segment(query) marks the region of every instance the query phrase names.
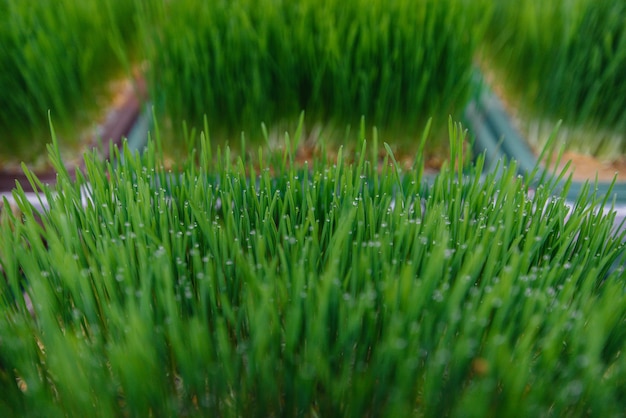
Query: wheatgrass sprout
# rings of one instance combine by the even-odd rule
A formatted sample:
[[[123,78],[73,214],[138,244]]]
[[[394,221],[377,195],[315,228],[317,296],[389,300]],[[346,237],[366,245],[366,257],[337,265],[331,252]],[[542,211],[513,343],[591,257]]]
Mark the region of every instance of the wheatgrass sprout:
[[[572,211],[548,181],[530,194],[527,180],[516,175],[515,162],[501,161],[500,174],[481,178],[483,159],[464,165],[462,126],[450,123],[450,159],[433,182],[425,182],[420,154],[413,169],[401,171],[390,153],[382,163],[367,151],[379,138],[358,132],[359,154],[350,157],[340,152],[335,161],[314,161],[301,166],[259,155],[256,164],[231,155],[228,148],[212,149],[209,137],[202,133],[194,156],[170,173],[164,169],[159,134],[142,155],[115,150],[109,163],[87,155],[85,172],[72,181],[60,163],[57,143],[49,149],[60,176],[56,188],[38,185],[50,206],[37,214],[20,189],[13,192],[22,214],[0,213],[0,381],[0,413],[4,416],[96,416],[478,416],[617,416],[625,410],[626,293],[624,268],[610,269],[614,263],[624,261],[624,236],[613,231],[614,215],[593,209],[603,197],[586,194]],[[23,293],[32,299],[33,313],[26,306]]]
[[[572,147],[596,154],[609,149],[625,149],[624,132],[626,128],[626,80],[623,76],[626,72],[626,3],[613,0],[592,0],[548,1],[533,0],[511,1],[489,2],[493,10],[493,20],[487,38],[486,65],[499,74],[498,84],[510,94],[507,100],[520,103],[519,114],[535,123],[542,122],[541,129],[549,131],[557,120],[563,120],[568,127],[569,134],[566,139]]]
[[[80,128],[91,122],[108,81],[124,73],[134,36],[132,23],[135,16],[135,2],[117,0],[108,2],[71,0],[26,2],[18,0],[4,0],[0,6],[0,106],[0,153],[29,160],[36,158],[38,153],[45,154],[45,144],[50,140],[47,115],[50,111],[65,142],[78,138]]]
[[[439,118],[437,126],[445,126],[445,119],[451,114],[459,115],[468,100],[472,59],[483,25],[473,3],[460,0],[321,0],[244,0],[203,2],[184,0],[173,2],[157,2],[143,14],[145,39],[150,65],[150,90],[159,116],[169,118],[175,133],[183,120],[200,130],[205,113],[216,135],[235,138],[243,127],[250,139],[261,140],[260,123],[264,122],[271,126],[295,121],[301,111],[305,111],[310,125],[339,126],[338,140],[343,140],[342,131],[346,125],[358,126],[362,116],[381,130],[393,132],[397,136],[415,138],[428,118]]]

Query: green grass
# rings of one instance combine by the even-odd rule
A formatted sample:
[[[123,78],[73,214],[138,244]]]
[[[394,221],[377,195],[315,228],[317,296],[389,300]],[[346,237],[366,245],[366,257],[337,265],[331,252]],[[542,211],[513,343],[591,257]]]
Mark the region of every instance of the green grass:
[[[145,9],[143,25],[150,71],[150,90],[160,119],[169,118],[174,136],[184,119],[190,127],[201,128],[205,112],[216,137],[236,137],[242,128],[250,139],[258,140],[263,136],[257,126],[264,122],[271,126],[291,126],[304,109],[311,124],[335,127],[358,126],[362,115],[373,125],[395,137],[401,134],[416,142],[422,125],[432,116],[443,127],[449,114],[460,115],[468,97],[472,58],[482,26],[477,23],[475,7],[462,0],[379,1],[363,0],[286,1],[282,0],[245,0],[202,2],[184,0],[175,2],[160,2]]]
[[[73,0],[25,2],[17,0],[1,0],[0,5],[0,107],[0,154],[31,160],[45,152],[45,144],[50,141],[47,115],[50,111],[66,144],[78,140],[82,130],[92,122],[95,112],[102,103],[102,95],[106,93],[106,83],[113,77],[119,76],[129,69],[126,60],[130,52],[124,49],[132,44],[136,2],[116,0],[112,2],[82,1]]]
[[[532,118],[549,125],[548,132],[560,118],[569,129],[568,141],[571,146],[595,154],[624,153],[626,146],[624,131],[626,127],[626,52],[626,3],[613,0],[589,0],[551,1],[525,0],[521,1],[501,1],[493,3],[493,17],[489,35],[487,59],[499,75],[498,81],[510,95],[509,99],[519,103],[521,118]]]
[[[4,211],[0,218],[0,262],[5,276],[0,282],[0,413],[4,416],[284,416],[617,416],[625,410],[626,294],[623,267],[611,271],[611,266],[624,261],[624,236],[613,233],[613,215],[593,209],[606,201],[593,194],[582,194],[572,211],[554,191],[557,178],[544,175],[541,187],[529,192],[529,180],[516,175],[515,163],[503,161],[500,178],[492,174],[480,180],[482,157],[473,166],[465,162],[462,127],[450,122],[450,161],[430,184],[424,182],[422,153],[417,154],[414,168],[401,172],[392,153],[379,163],[378,148],[392,149],[361,129],[357,154],[295,166],[289,146],[283,155],[267,155],[261,148],[254,160],[233,157],[229,148],[215,147],[204,133],[187,161],[170,174],[163,167],[159,133],[143,155],[115,151],[109,163],[87,155],[85,173],[72,182],[62,165],[56,144],[51,147],[51,160],[60,172],[56,189],[40,186],[51,207],[35,213],[19,189],[14,193],[23,215]],[[32,315],[22,296],[23,288],[33,301]]]

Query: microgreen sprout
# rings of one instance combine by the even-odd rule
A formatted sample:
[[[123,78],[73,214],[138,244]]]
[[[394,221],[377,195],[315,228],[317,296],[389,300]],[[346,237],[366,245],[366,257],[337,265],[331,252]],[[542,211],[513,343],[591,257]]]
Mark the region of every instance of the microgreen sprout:
[[[231,138],[238,134],[243,124],[249,138],[258,142],[262,135],[257,128],[262,121],[274,126],[290,125],[303,110],[311,124],[306,131],[313,132],[320,123],[328,131],[339,125],[336,135],[339,142],[345,139],[342,130],[346,125],[358,126],[361,116],[385,133],[414,142],[426,120],[461,113],[468,97],[473,54],[483,26],[477,17],[476,8],[463,1],[454,0],[386,1],[357,0],[289,1],[280,0],[205,2],[184,0],[175,2],[159,2],[146,13],[145,36],[151,71],[151,90],[158,115],[170,117],[174,132],[184,119],[192,126],[202,127],[202,118],[206,114],[215,134]],[[445,119],[437,119],[436,127],[445,126]]]
[[[0,382],[0,411],[7,416],[134,416],[501,416],[580,415],[617,416],[624,411],[626,284],[623,270],[610,267],[624,260],[624,235],[614,232],[614,216],[595,209],[602,197],[587,193],[572,209],[548,182],[530,193],[526,179],[517,176],[514,161],[501,161],[500,174],[481,175],[480,165],[463,162],[464,129],[450,122],[450,160],[431,183],[423,177],[421,163],[401,173],[391,154],[383,161],[369,158],[367,138],[362,141],[363,158],[340,155],[333,161],[312,161],[303,167],[259,153],[256,166],[230,154],[227,148],[212,149],[206,132],[194,158],[169,171],[165,169],[158,134],[143,154],[114,150],[110,163],[88,154],[85,171],[72,180],[59,162],[58,144],[49,148],[60,178],[55,188],[39,184],[40,194],[49,204],[37,212],[20,189],[13,192],[21,214],[3,210],[0,216]]]

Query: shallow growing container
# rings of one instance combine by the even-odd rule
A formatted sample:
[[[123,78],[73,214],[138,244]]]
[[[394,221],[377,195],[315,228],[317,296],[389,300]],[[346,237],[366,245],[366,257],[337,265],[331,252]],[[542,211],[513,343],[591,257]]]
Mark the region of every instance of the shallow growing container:
[[[260,126],[263,121],[270,129],[269,136],[272,143],[282,143],[284,131],[294,131],[301,110],[306,113],[302,144],[312,148],[320,133],[340,145],[353,135],[345,132],[348,125],[356,132],[363,116],[368,126],[377,126],[382,136],[395,144],[406,144],[407,148],[419,142],[421,127],[431,116],[435,121],[434,126],[444,126],[449,114],[460,115],[469,97],[472,57],[483,26],[478,23],[476,8],[469,2],[454,0],[389,1],[337,0],[264,1],[198,2],[188,0],[175,2],[158,2],[145,9],[142,25],[149,64],[149,89],[165,139],[175,137],[184,120],[189,130],[204,128],[203,119],[206,114],[213,138],[228,138],[232,147],[238,146],[242,129],[248,142],[259,143],[265,139]],[[442,131],[433,132],[433,142],[426,148],[445,154],[446,134]]]
[[[228,148],[215,148],[206,132],[176,176],[166,171],[157,134],[144,154],[116,150],[110,164],[88,155],[85,173],[72,180],[60,160],[56,142],[50,156],[60,174],[55,188],[36,184],[52,204],[39,212],[17,191],[20,215],[0,214],[0,383],[0,410],[4,415],[99,416],[440,416],[585,415],[618,416],[624,409],[626,296],[624,269],[614,266],[626,257],[623,235],[612,232],[612,217],[593,209],[606,201],[596,195],[580,197],[573,212],[554,190],[558,179],[546,175],[542,186],[532,191],[531,178],[519,177],[515,161],[500,161],[501,171],[483,176],[484,158],[465,166],[462,126],[450,123],[450,160],[431,183],[424,183],[423,155],[417,153],[414,169],[402,172],[388,145],[385,161],[379,163],[374,141],[364,130],[358,133],[359,155],[351,164],[340,154],[332,161],[313,161],[306,171],[292,164],[296,156],[289,149],[281,162],[262,159],[257,167],[241,158],[233,162]]]
[[[566,147],[562,162],[572,161],[573,177],[579,181],[594,180],[596,176],[604,183],[610,183],[615,174],[620,182],[626,178],[625,153],[626,143],[626,81],[623,76],[626,70],[626,5],[621,1],[604,0],[600,1],[578,0],[566,2],[527,0],[520,2],[504,1],[493,4],[492,22],[480,60],[480,69],[492,91],[475,101],[477,106],[488,112],[493,108],[496,113],[504,111],[508,114],[508,128],[500,129],[499,135],[506,133],[509,137],[524,138],[525,145],[537,156],[558,124],[557,141]]]
[[[28,3],[10,0],[0,4],[0,41],[3,47],[0,53],[0,157],[1,174],[0,185],[4,190],[15,185],[15,180],[20,180],[25,188],[28,184],[20,174],[22,161],[48,180],[53,180],[50,166],[46,164],[46,144],[50,142],[50,121],[54,122],[68,164],[79,164],[83,152],[98,145],[98,139],[107,142],[111,140],[119,142],[122,136],[127,134],[143,97],[140,76],[131,68],[132,50],[136,37],[132,23],[136,13],[136,2],[119,1],[107,2],[65,0]]]

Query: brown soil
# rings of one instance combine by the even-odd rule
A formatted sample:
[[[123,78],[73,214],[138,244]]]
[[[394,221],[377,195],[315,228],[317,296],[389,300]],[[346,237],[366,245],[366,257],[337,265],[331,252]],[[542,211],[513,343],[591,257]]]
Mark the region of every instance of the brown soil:
[[[339,148],[343,147],[342,155],[345,163],[355,163],[355,159],[360,150],[356,140],[359,136],[355,133],[349,134],[347,143],[337,139],[345,137],[347,131],[331,124],[318,123],[304,124],[298,147],[295,151],[294,158],[294,163],[297,167],[312,166],[315,161],[324,160],[332,164],[337,160]],[[377,164],[382,165],[388,154],[382,143],[389,142],[395,157],[402,170],[407,171],[412,169],[415,163],[418,143],[418,137],[409,137],[391,134],[386,132],[379,133],[378,158]],[[443,163],[449,159],[449,150],[447,144],[447,133],[435,132],[431,130],[430,139],[424,151],[424,174],[434,174],[441,170]],[[282,161],[285,151],[285,132],[294,132],[297,125],[294,121],[290,123],[284,122],[270,129],[268,133],[268,141],[259,145],[263,148],[263,158],[266,163],[275,159]],[[164,167],[169,170],[175,170],[187,159],[187,152],[178,148],[164,150]],[[220,134],[213,130],[210,137],[220,144],[229,144],[233,161],[240,155],[239,143],[235,142],[230,143],[223,138],[228,138],[228,134]],[[247,144],[249,152],[246,158],[258,169],[256,162],[258,143],[253,142]],[[372,138],[367,136],[368,146],[366,159],[371,160]],[[465,155],[469,155],[469,143],[466,142]],[[171,125],[165,128],[171,130]],[[368,135],[374,135],[369,130]],[[274,172],[271,166],[269,172]],[[390,158],[387,163],[392,163]]]
[[[616,177],[617,181],[626,181],[626,157],[622,155],[618,158],[612,161],[603,161],[595,157],[571,151],[565,151],[558,166],[559,169],[563,169],[565,165],[569,162],[570,166],[568,170],[568,174],[571,172],[573,180],[582,181],[588,180],[593,181],[597,178],[601,182],[610,182]]]

